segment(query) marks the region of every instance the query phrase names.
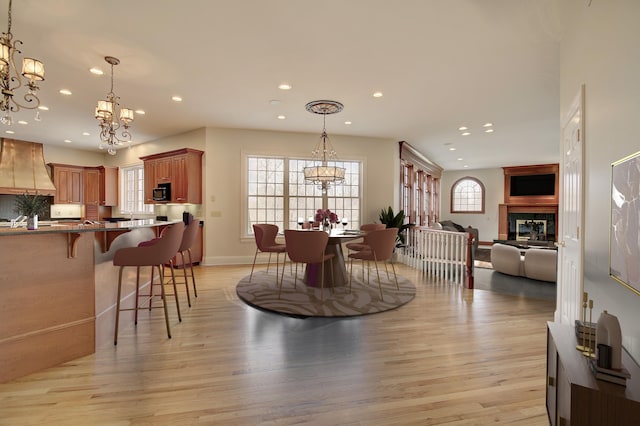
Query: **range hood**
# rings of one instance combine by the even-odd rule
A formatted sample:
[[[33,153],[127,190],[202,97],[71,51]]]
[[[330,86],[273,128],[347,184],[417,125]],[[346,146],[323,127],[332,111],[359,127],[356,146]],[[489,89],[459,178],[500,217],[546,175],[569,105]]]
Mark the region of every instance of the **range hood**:
[[[42,144],[3,138],[1,143],[0,160],[0,194],[21,194],[27,192],[32,194],[37,191],[40,195],[56,196],[56,189],[47,170],[44,160]]]

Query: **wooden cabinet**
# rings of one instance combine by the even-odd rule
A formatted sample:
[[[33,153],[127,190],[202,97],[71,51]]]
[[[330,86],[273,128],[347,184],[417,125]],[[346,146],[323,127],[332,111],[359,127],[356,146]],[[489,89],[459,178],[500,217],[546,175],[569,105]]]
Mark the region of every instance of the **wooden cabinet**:
[[[100,166],[96,167],[84,167],[84,205],[116,206],[118,203],[118,167],[113,167]]]
[[[52,163],[48,163],[52,170],[53,180],[56,190],[56,195],[54,198],[54,204],[82,204],[84,196],[84,167]]]
[[[144,163],[145,197],[145,203],[149,204],[154,203],[152,191],[160,184],[170,183],[171,195],[170,203],[181,203],[202,204],[202,161],[203,151],[187,148],[177,150],[143,157],[141,157]]]
[[[84,205],[100,205],[100,171],[96,168],[84,168]]]
[[[614,426],[636,425],[640,416],[640,369],[627,353],[623,351],[623,364],[631,374],[626,387],[595,379],[590,370],[587,359],[574,348],[577,344],[573,326],[549,322],[547,331],[547,373],[546,404],[551,426],[584,425],[603,426],[610,425]]]

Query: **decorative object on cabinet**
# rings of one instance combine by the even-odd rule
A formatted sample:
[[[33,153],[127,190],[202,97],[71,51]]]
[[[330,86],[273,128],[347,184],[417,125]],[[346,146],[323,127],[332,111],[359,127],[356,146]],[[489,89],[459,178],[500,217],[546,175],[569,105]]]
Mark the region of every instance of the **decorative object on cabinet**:
[[[15,196],[15,212],[19,214],[27,217],[27,229],[34,230],[38,228],[38,216],[43,214],[49,206],[48,198],[37,193],[31,194],[26,193]]]
[[[640,236],[638,230],[638,225],[640,218],[640,201],[637,197],[640,185],[640,151],[612,163],[611,180],[611,204],[610,253],[610,276],[616,281],[640,296],[640,264],[637,260],[640,256]]]
[[[129,131],[129,125],[134,119],[134,111],[128,108],[120,108],[119,115],[117,110],[119,97],[114,94],[113,89],[114,84],[113,71],[114,66],[120,63],[119,59],[111,56],[107,56],[103,59],[111,66],[111,83],[110,90],[106,97],[106,100],[99,100],[95,112],[95,118],[99,120],[100,132],[100,143],[99,148],[104,149],[106,144],[107,151],[111,156],[116,154],[115,147],[131,141],[131,135]],[[119,137],[117,132],[122,128]]]
[[[34,58],[24,57],[22,61],[22,71],[19,73],[15,63],[15,55],[22,52],[17,46],[22,45],[22,41],[15,39],[11,31],[12,21],[12,1],[9,0],[8,15],[8,22],[7,31],[2,33],[0,37],[0,84],[2,91],[2,97],[0,100],[0,109],[4,114],[0,119],[1,122],[6,125],[11,125],[13,121],[10,113],[19,111],[21,109],[36,109],[40,104],[40,100],[37,95],[38,88],[37,81],[44,81],[44,64],[40,61]],[[15,92],[24,85],[27,89],[27,93],[22,96],[23,104],[13,97],[19,93]],[[36,114],[36,120],[40,119],[38,111]],[[26,84],[24,79],[27,79]]]
[[[140,157],[144,164],[145,204],[169,203],[181,203],[202,204],[202,161],[203,151],[189,148],[183,148],[177,150]],[[154,201],[153,190],[162,184],[170,184],[171,189],[170,200],[164,201]]]
[[[600,345],[607,345],[610,349],[609,366],[604,366],[607,368],[618,369],[622,368],[621,360],[622,344],[622,339],[621,328],[617,317],[608,313],[605,309],[599,317],[596,328],[596,347],[600,347]]]

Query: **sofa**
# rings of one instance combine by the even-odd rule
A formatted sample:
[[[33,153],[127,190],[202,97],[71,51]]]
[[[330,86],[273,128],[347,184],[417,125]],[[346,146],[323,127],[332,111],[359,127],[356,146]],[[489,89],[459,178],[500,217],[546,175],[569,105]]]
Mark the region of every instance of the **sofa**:
[[[531,279],[550,282],[556,282],[557,278],[557,250],[538,248],[533,247],[526,250],[523,256],[519,247],[498,243],[494,243],[491,249],[491,262],[494,270],[501,273],[516,276],[522,276]]]

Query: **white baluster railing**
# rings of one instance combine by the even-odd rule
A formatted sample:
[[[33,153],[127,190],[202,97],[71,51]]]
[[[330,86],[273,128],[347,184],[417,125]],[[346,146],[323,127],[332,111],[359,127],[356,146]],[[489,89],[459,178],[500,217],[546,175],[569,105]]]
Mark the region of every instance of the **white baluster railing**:
[[[399,252],[398,260],[403,263],[419,270],[437,279],[451,282],[473,288],[473,260],[471,254],[472,235],[468,233],[437,230],[425,227],[414,227],[406,230],[406,246]]]

